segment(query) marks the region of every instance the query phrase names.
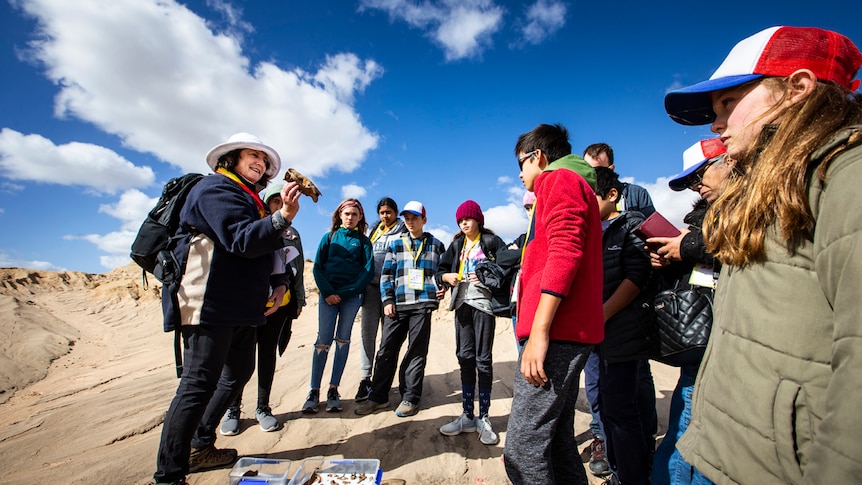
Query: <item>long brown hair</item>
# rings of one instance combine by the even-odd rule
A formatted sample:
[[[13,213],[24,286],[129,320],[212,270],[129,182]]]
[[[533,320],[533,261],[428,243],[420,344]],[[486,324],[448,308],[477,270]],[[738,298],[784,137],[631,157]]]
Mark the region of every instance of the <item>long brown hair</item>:
[[[363,208],[360,201],[354,198],[345,198],[339,205],[332,215],[332,224],[330,230],[333,233],[340,228],[342,224],[340,214],[343,209],[347,207],[356,207],[360,213],[360,220],[357,226],[357,230],[363,235],[366,233],[368,225]]]
[[[769,122],[764,128],[758,141],[737,160],[737,166],[744,175],[730,176],[723,192],[711,206],[704,222],[704,233],[708,252],[713,254],[723,263],[742,267],[766,260],[765,241],[769,227],[776,224],[778,235],[792,254],[803,242],[813,237],[814,219],[808,201],[808,187],[815,170],[822,181],[829,164],[838,152],[862,142],[862,136],[852,137],[846,144],[835,149],[820,160],[811,160],[812,153],[821,146],[840,128],[862,122],[862,95],[851,93],[834,83],[818,81],[812,93],[805,98],[788,106],[781,105],[788,92],[787,79],[770,77],[762,80],[768,88],[785,93],[772,109],[763,115]]]

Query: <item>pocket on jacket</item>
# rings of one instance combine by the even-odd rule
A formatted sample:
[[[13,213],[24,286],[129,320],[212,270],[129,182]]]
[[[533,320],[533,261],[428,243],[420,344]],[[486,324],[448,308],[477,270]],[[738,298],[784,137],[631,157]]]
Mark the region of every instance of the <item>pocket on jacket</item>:
[[[807,396],[802,386],[795,382],[787,380],[781,380],[778,385],[774,402],[773,417],[773,425],[776,448],[777,458],[787,483],[799,483],[802,479],[801,463],[802,457],[811,443],[813,435],[812,420],[808,408]]]

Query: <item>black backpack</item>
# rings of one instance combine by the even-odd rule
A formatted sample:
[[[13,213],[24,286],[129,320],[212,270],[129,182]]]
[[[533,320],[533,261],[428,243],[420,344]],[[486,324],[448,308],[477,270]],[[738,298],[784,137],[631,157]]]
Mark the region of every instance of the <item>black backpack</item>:
[[[190,234],[175,235],[179,227],[179,214],[192,187],[204,177],[195,172],[168,180],[157,203],[144,220],[132,244],[130,256],[142,269],[144,289],[148,287],[146,273],[151,273],[168,288],[175,287],[179,284],[181,270],[171,251],[173,242]],[[181,325],[174,327],[174,350],[177,378],[182,376]],[[170,290],[172,297],[175,293]]]
[[[178,268],[169,268],[169,250],[173,240],[186,235],[175,235],[179,226],[179,214],[192,187],[204,176],[195,172],[168,180],[156,205],[148,214],[141,226],[131,246],[131,257],[144,271],[144,277],[146,281],[146,272],[153,274],[161,282],[176,276],[173,272]]]

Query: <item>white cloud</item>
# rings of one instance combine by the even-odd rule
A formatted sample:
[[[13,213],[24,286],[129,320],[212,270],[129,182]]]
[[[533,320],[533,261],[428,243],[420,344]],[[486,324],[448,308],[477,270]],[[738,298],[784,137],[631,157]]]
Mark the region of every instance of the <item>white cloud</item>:
[[[538,0],[527,8],[525,17],[527,22],[522,26],[521,31],[524,41],[529,44],[533,45],[537,45],[560,29],[565,25],[567,9],[566,5],[560,0]]]
[[[324,65],[314,77],[317,82],[326,87],[327,91],[332,92],[341,100],[348,103],[353,103],[354,92],[362,93],[367,86],[375,79],[381,76],[384,69],[372,60],[362,63],[356,55],[351,53],[342,53],[334,56],[328,56]]]
[[[440,225],[436,226],[426,225],[424,229],[435,237],[442,242],[445,247],[448,247],[458,229],[452,229],[448,226],[444,225]]]
[[[655,206],[656,210],[677,227],[686,227],[683,221],[684,216],[691,211],[693,203],[699,198],[698,194],[690,190],[679,192],[672,191],[667,184],[669,178],[665,177],[660,177],[653,183],[637,183],[648,190]],[[630,181],[623,177],[622,180]]]
[[[207,0],[206,5],[221,13],[231,28],[236,30],[238,35],[242,32],[253,32],[254,28],[250,23],[243,20],[242,9],[223,0]]]
[[[278,150],[286,166],[292,166],[309,175],[320,175],[331,170],[352,171],[378,143],[378,136],[363,126],[351,104],[351,89],[360,91],[383,72],[373,60],[362,61],[353,55],[337,55],[328,59],[318,73],[282,69],[273,62],[252,63],[244,54],[238,34],[213,32],[206,21],[175,0],[117,0],[110,2],[95,0],[25,0],[18,5],[37,21],[38,37],[26,52],[45,67],[46,76],[60,87],[54,108],[57,116],[72,116],[93,124],[105,132],[118,136],[129,149],[151,153],[185,171],[202,171],[204,154],[213,146],[239,131],[251,132]],[[222,2],[212,4],[233,16],[239,12],[218,7]]]
[[[26,188],[22,185],[13,183],[3,181],[5,182],[0,183],[0,191],[10,194],[12,194],[21,192]],[[0,157],[2,157],[2,149],[0,149]]]
[[[497,178],[497,183],[500,185],[505,185],[513,183],[513,178],[509,176],[501,176]]]
[[[146,217],[148,213],[155,205],[158,201],[158,197],[152,198],[137,190],[130,190],[123,193],[117,203],[100,205],[99,212],[109,215],[116,218],[122,222],[121,230],[126,231],[137,231],[140,225]],[[131,245],[132,239],[129,239],[126,248]]]
[[[147,186],[154,181],[154,173],[150,167],[137,167],[121,156],[109,149],[93,144],[73,142],[61,145],[57,145],[40,135],[25,135],[11,129],[5,128],[0,131],[0,166],[5,177],[14,180],[24,180],[72,186],[82,186],[97,192],[110,193],[129,188]]]
[[[0,250],[0,267],[7,268],[23,268],[50,271],[64,271],[67,269],[56,266],[50,262],[37,260],[23,260],[15,258],[4,251]]]
[[[343,186],[341,190],[343,198],[353,198],[360,199],[365,197],[367,193],[366,189],[360,186],[353,184],[349,184]]]
[[[204,156],[211,147],[239,131],[251,132],[280,152],[284,169],[292,166],[313,177],[332,170],[353,171],[378,144],[379,136],[364,127],[352,105],[355,96],[383,74],[383,68],[372,60],[345,53],[328,56],[317,72],[281,69],[274,61],[252,64],[242,49],[242,33],[254,31],[242,18],[242,11],[224,0],[209,0],[207,4],[219,12],[229,24],[225,33],[174,0],[75,0],[18,0],[14,5],[36,20],[37,38],[19,55],[44,67],[46,77],[59,87],[54,106],[57,117],[75,117],[119,138],[128,149],[152,154],[185,172],[205,172]],[[0,162],[7,178],[83,186],[98,192],[113,193],[152,184],[155,177],[149,167],[137,167],[111,150],[82,142],[57,145],[38,135],[25,135],[4,129],[0,138]],[[121,220],[121,230],[102,235],[66,236],[88,241],[109,254],[101,259],[108,268],[128,262],[128,249],[138,225],[155,201],[136,191],[127,191],[115,205],[100,207],[100,211]],[[10,191],[16,187],[6,183],[0,190]]]
[[[491,207],[482,211],[485,217],[485,226],[493,231],[507,243],[511,242],[527,230],[528,220],[526,212],[521,205],[520,198],[517,203],[510,203],[506,205]]]
[[[674,80],[669,86],[665,88],[665,94],[680,89],[684,87],[683,83],[678,80]]]
[[[424,30],[428,36],[443,48],[446,60],[450,61],[479,56],[491,42],[491,35],[502,27],[504,10],[492,0],[441,0],[436,2],[426,1],[422,3],[416,3],[412,0],[361,0],[360,9],[378,9],[387,12],[391,19],[401,20],[416,28]]]

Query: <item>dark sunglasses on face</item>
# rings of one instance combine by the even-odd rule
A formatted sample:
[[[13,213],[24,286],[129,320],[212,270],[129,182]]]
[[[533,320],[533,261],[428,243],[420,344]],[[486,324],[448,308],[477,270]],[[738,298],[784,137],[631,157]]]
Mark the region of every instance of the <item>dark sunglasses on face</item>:
[[[518,164],[520,169],[523,169],[523,165],[525,161],[534,156],[537,154],[538,150],[534,150],[528,153],[527,153],[522,156],[518,157]]]
[[[724,159],[722,156],[718,156],[711,159],[706,162],[692,174],[689,182],[686,187],[690,189],[695,186],[702,184],[703,177],[710,166]]]

